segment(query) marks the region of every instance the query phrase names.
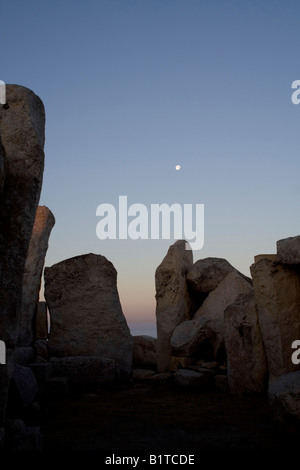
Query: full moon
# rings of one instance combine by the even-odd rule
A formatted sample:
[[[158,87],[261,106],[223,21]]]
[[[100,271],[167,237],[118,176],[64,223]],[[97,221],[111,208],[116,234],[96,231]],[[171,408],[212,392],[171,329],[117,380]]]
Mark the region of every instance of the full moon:
[[[178,172],[181,168],[181,166],[180,165],[176,165],[175,168]]]

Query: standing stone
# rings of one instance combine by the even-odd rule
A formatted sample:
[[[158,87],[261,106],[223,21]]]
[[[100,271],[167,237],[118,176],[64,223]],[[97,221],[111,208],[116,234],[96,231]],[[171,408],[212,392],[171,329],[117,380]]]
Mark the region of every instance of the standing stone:
[[[289,266],[267,259],[261,259],[259,262],[252,265],[251,270],[253,281],[254,291],[258,314],[260,327],[264,344],[270,377],[271,380],[281,375],[296,371],[299,366],[293,364],[291,360],[292,351],[291,346],[294,340],[300,338],[300,266]]]
[[[251,283],[245,276],[241,276],[238,272],[233,271],[228,274],[225,277],[209,295],[195,315],[193,319],[194,320],[205,318],[209,319],[201,327],[201,335],[205,332],[206,336],[213,348],[215,359],[219,360],[224,352],[224,313],[226,308],[233,303],[237,301],[240,296],[246,294],[250,293],[254,290]]]
[[[28,346],[32,344],[34,337],[34,327],[33,323],[37,308],[38,303],[42,272],[46,254],[48,247],[48,240],[52,229],[55,223],[55,219],[51,211],[45,206],[39,206],[37,210],[25,266],[25,271],[23,281],[22,301],[21,320],[19,336],[19,345]]]
[[[6,344],[7,348],[13,349],[17,342],[19,329],[22,294],[22,283],[26,259],[36,211],[40,196],[44,164],[44,137],[45,115],[43,103],[33,92],[26,88],[14,85],[6,85],[6,96],[7,106],[0,108],[0,137],[5,151],[6,167],[5,179],[3,189],[0,193],[0,337]],[[10,375],[9,368],[5,367],[0,369],[0,426],[4,418],[4,412]],[[3,177],[1,183],[3,186]]]
[[[300,234],[299,236],[291,237],[277,241],[277,255],[280,262],[284,264],[300,264]]]
[[[267,379],[267,369],[265,353],[258,321],[258,317],[255,304],[254,293],[252,292],[242,297],[235,303],[226,308],[224,315],[224,325],[225,345],[227,356],[228,380],[229,388],[230,392],[235,394],[250,393],[260,393],[266,391]]]
[[[155,276],[156,292],[157,349],[157,360],[158,372],[163,372],[168,370],[170,361],[172,356],[172,348],[170,344],[170,340],[175,327],[181,322],[190,318],[191,307],[186,280],[186,273],[191,268],[193,261],[192,250],[186,249],[188,244],[183,240],[178,240],[170,247],[166,256],[156,270]]]
[[[45,269],[45,296],[50,313],[51,325],[49,345],[50,355],[58,357],[73,356],[103,356],[115,360],[116,366],[123,376],[129,376],[132,368],[132,360],[133,340],[121,308],[117,287],[117,273],[113,265],[104,256],[93,254],[87,254],[65,260]]]
[[[7,85],[6,92],[8,109],[0,108],[0,133],[6,156],[6,171],[4,187],[0,205],[0,230],[2,237],[2,242],[0,248],[0,262],[2,269],[0,283],[0,338],[5,341],[7,346],[14,346],[17,342],[22,290],[22,282],[27,254],[41,189],[44,164],[44,134],[45,116],[43,103],[33,92],[21,86]]]

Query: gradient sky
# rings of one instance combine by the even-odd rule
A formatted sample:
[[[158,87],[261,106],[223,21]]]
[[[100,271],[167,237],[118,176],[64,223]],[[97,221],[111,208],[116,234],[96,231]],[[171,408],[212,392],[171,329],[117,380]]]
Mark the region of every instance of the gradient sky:
[[[275,252],[277,239],[299,234],[300,107],[291,103],[291,83],[299,78],[300,2],[296,0],[279,1],[132,0],[51,0],[1,1],[0,6],[1,80],[30,88],[43,100],[46,110],[46,160],[41,205],[47,205],[55,215],[56,224],[52,232],[46,262],[47,266],[76,255],[92,252],[106,256],[117,268],[119,292],[124,313],[131,327],[143,322],[155,325],[154,273],[173,241],[147,240],[99,240],[96,236],[96,207],[103,202],[117,205],[119,195],[127,195],[129,204],[142,203],[149,207],[153,203],[203,203],[205,207],[205,241],[203,250],[193,252],[195,260],[209,256],[224,257],[243,273],[250,275],[249,268],[255,254]],[[174,170],[176,163],[181,165],[181,171]]]

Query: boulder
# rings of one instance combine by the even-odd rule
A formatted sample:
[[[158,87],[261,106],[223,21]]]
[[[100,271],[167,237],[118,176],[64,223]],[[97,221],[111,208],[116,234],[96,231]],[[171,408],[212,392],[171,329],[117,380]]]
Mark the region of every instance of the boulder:
[[[46,254],[48,247],[48,242],[51,231],[55,223],[55,219],[51,211],[45,206],[39,206],[37,209],[26,261],[22,289],[22,298],[21,319],[18,344],[28,346],[32,344],[34,337],[34,318],[37,310],[41,281],[42,272]]]
[[[199,387],[206,385],[208,382],[207,376],[205,374],[191,370],[185,369],[178,369],[174,374],[174,381],[179,385],[185,387]]]
[[[254,290],[251,283],[245,276],[241,276],[237,271],[232,271],[224,277],[224,278],[218,285],[209,295],[195,315],[193,320],[207,319],[203,323],[201,327],[203,331],[201,334],[205,334],[207,339],[213,347],[214,358],[218,360],[224,355],[224,313],[227,307],[238,300],[239,296],[250,293]]]
[[[175,327],[183,321],[189,319],[191,314],[191,304],[186,281],[186,273],[191,268],[193,261],[192,251],[188,248],[188,244],[183,240],[178,240],[170,247],[166,256],[156,270],[155,276],[156,294],[157,349],[157,364],[158,372],[164,372],[168,370],[172,354],[172,348],[170,344],[170,340]]]
[[[284,264],[289,264],[291,265],[296,264],[300,264],[300,235],[291,237],[277,241],[277,255],[280,262]]]
[[[271,380],[274,378],[297,370],[298,366],[291,361],[291,346],[294,340],[300,338],[300,266],[289,266],[267,259],[261,259],[259,262],[252,265],[251,270],[260,328],[262,336]]]
[[[211,257],[201,259],[195,262],[189,270],[187,274],[187,282],[191,289],[197,292],[201,292],[208,293],[214,290],[217,286],[224,278],[227,274],[236,270],[226,259]]]
[[[274,416],[277,420],[291,428],[291,430],[299,429],[300,421],[300,371],[299,371],[286,374],[279,377],[269,383],[268,394],[268,398],[269,404],[273,412]]]
[[[209,319],[208,317],[202,317],[197,319],[188,320],[181,323],[174,329],[170,342],[173,349],[173,354],[177,356],[181,357],[191,356],[197,352],[200,344],[204,344],[207,340],[205,326]]]
[[[157,362],[157,355],[156,351],[157,339],[146,335],[138,335],[133,337],[133,362],[134,366],[143,366],[143,368],[156,368]]]
[[[130,376],[132,367],[133,340],[122,310],[117,289],[117,273],[113,265],[104,256],[93,254],[87,254],[66,260],[45,269],[45,297],[50,312],[51,326],[49,345],[50,356],[60,357],[71,356],[103,356],[115,360],[116,366],[124,378]]]
[[[0,138],[2,143],[1,152],[1,168],[5,167],[5,180],[2,173],[0,184],[1,189],[0,210],[0,339],[5,342],[7,348],[13,350],[17,342],[20,319],[22,292],[22,284],[27,254],[36,212],[40,196],[44,166],[44,138],[45,116],[43,103],[31,90],[17,85],[6,85],[6,107],[0,107]],[[2,367],[0,371],[0,426],[4,421],[4,415],[10,377],[10,367]],[[5,163],[3,156],[3,147],[5,154]]]
[[[39,302],[38,302],[35,319],[34,336],[35,340],[45,340],[48,338],[48,334],[49,334],[47,305],[45,301],[41,301]]]
[[[51,368],[51,377],[67,377],[70,384],[83,385],[110,382],[114,381],[117,377],[115,364],[114,360],[103,357],[95,356],[77,356],[73,357],[53,358],[50,360]]]
[[[228,383],[230,392],[235,394],[250,393],[261,393],[265,391],[267,386],[267,367],[265,353],[259,325],[254,296],[252,292],[242,297],[235,303],[226,308],[224,315],[224,327],[225,345],[227,357]]]

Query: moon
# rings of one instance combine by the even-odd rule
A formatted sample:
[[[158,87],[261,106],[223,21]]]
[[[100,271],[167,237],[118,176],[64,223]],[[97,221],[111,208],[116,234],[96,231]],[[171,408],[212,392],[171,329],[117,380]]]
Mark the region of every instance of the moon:
[[[181,168],[181,166],[180,165],[176,165],[175,168],[178,172]]]

